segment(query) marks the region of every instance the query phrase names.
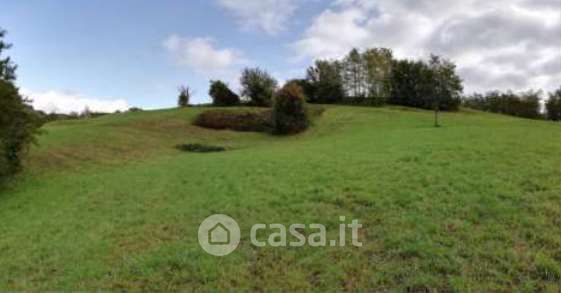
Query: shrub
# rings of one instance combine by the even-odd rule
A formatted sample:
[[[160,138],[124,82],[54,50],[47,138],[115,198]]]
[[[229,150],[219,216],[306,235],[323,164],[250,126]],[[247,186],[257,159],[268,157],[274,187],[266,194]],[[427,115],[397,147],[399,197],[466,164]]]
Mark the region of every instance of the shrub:
[[[300,132],[308,128],[309,124],[309,120],[304,95],[301,87],[294,83],[289,83],[282,88],[276,95],[274,101],[272,113],[272,121],[274,132],[277,134],[291,134]]]
[[[248,97],[250,100],[250,105],[257,106],[270,106],[271,104],[272,98],[277,87],[277,81],[265,71],[258,68],[250,69],[248,68],[243,71],[240,81],[242,88],[242,95]]]
[[[190,88],[186,86],[182,86],[179,88],[178,105],[180,107],[188,107],[192,92]]]
[[[181,145],[178,145],[177,148],[178,149],[182,151],[191,152],[203,153],[218,152],[222,152],[227,150],[223,147],[219,146],[215,146],[200,144],[185,144]]]
[[[271,124],[270,120],[271,114],[271,110],[253,111],[249,110],[239,111],[212,110],[201,113],[194,121],[194,125],[201,127],[212,129],[222,130],[229,129],[227,130],[262,132],[267,132],[271,130]]]
[[[234,106],[239,104],[240,100],[239,96],[229,89],[229,87],[224,82],[220,81],[211,81],[211,85],[209,91],[209,95],[212,97],[214,106]]]
[[[128,112],[143,112],[143,109],[138,107],[132,107],[128,109]]]
[[[21,169],[22,158],[27,150],[29,145],[35,141],[35,136],[43,122],[40,115],[32,109],[20,95],[17,88],[10,82],[0,80],[0,119],[0,178],[13,174]]]

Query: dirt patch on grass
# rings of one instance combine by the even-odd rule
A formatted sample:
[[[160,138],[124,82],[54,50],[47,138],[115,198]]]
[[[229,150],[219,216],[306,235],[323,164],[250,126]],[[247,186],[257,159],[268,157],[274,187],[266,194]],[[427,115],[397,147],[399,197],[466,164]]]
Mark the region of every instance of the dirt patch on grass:
[[[226,151],[225,147],[209,145],[199,144],[181,144],[183,145],[178,145],[176,148],[182,151],[188,152],[199,153],[223,152]]]

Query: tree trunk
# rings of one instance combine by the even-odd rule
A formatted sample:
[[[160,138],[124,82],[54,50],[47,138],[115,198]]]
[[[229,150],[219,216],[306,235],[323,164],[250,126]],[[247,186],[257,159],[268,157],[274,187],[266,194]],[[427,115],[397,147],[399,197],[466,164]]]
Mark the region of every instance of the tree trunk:
[[[435,107],[434,108],[435,112],[434,121],[435,124],[433,125],[436,127],[440,127],[439,120],[439,107],[438,103],[435,103]]]

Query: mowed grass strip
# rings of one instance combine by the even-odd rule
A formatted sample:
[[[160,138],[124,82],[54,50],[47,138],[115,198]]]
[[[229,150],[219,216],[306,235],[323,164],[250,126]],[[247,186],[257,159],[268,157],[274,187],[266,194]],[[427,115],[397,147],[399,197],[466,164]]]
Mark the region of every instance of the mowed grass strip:
[[[29,290],[52,289],[251,289],[383,289],[498,290],[558,290],[561,272],[561,125],[469,111],[442,114],[443,128],[432,128],[432,112],[393,107],[375,109],[331,106],[307,133],[289,137],[275,137],[265,134],[205,130],[189,124],[202,109],[171,110],[114,115],[87,121],[58,122],[47,126],[39,147],[32,149],[27,172],[0,193],[0,288]],[[255,248],[249,241],[249,228],[256,223],[321,223],[328,226],[331,237],[336,237],[340,216],[360,220],[364,227],[360,235],[364,247],[286,248]],[[213,213],[229,214],[239,222],[243,233],[239,249],[223,259],[208,255],[198,246],[197,229],[201,221]],[[228,146],[228,152],[201,154],[184,153],[173,147],[186,142]]]

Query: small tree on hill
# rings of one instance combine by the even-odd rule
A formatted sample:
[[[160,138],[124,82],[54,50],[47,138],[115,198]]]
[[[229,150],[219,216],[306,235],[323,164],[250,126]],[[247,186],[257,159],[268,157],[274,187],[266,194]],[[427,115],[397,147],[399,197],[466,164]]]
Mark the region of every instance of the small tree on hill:
[[[189,106],[189,102],[192,94],[192,90],[187,86],[182,86],[179,88],[178,105],[180,107],[187,107]]]
[[[211,81],[211,85],[209,90],[209,94],[213,100],[213,105],[218,106],[234,106],[239,104],[240,100],[239,96],[229,89],[228,85],[221,81]]]
[[[438,115],[443,103],[448,103],[451,101],[455,101],[459,104],[461,98],[461,94],[463,90],[462,81],[456,73],[456,65],[450,61],[435,55],[431,55],[429,63],[429,70],[424,74],[428,75],[423,79],[429,82],[428,86],[430,90],[428,91],[432,98],[432,102],[435,113],[435,128],[440,126]],[[448,109],[453,108],[449,105],[445,105]]]
[[[300,132],[308,128],[310,122],[307,114],[305,99],[302,88],[294,82],[292,82],[285,85],[275,96],[273,105],[272,118],[274,130],[275,134],[292,134]]]
[[[246,68],[242,73],[240,81],[242,88],[242,95],[247,97],[250,99],[250,103],[255,106],[270,106],[273,96],[278,84],[276,80],[267,72],[258,68]]]

